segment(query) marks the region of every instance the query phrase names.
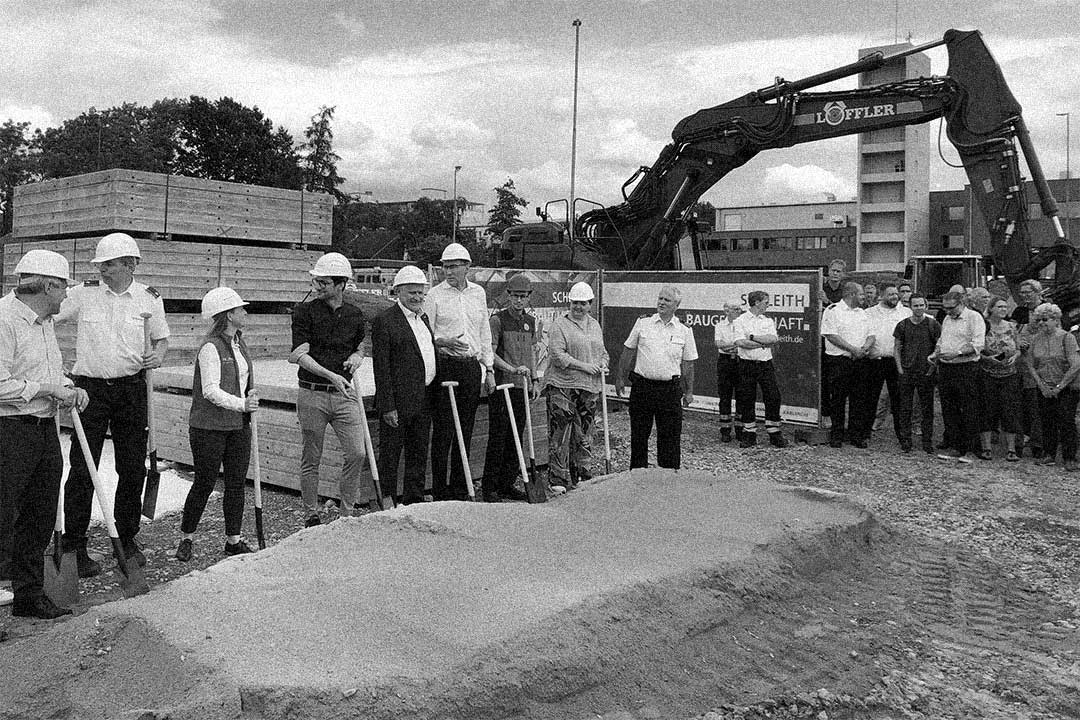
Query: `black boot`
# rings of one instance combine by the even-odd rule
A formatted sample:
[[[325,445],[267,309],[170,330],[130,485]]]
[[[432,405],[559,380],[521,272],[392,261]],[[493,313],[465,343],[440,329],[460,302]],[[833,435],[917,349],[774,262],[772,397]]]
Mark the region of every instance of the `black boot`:
[[[756,432],[751,432],[743,431],[741,440],[740,441],[740,448],[750,448],[756,446],[757,434]]]
[[[731,427],[721,427],[720,432],[720,438],[722,442],[726,443],[731,441],[732,437]]]
[[[782,433],[783,432],[774,432],[768,434],[770,443],[773,446],[779,448],[784,448],[788,446],[788,441]]]

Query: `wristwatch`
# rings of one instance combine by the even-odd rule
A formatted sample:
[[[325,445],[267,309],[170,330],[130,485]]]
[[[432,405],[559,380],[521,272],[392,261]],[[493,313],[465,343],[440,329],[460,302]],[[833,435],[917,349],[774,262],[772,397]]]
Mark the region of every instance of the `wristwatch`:
[[[749,334],[749,335],[748,339],[752,342],[755,342],[753,334]]]

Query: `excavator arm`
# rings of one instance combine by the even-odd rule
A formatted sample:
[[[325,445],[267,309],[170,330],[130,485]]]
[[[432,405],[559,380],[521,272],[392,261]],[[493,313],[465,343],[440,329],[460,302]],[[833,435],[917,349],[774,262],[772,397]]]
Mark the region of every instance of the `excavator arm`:
[[[879,51],[843,67],[791,83],[777,77],[775,84],[715,107],[701,110],[677,123],[671,139],[652,166],[640,169],[628,183],[640,178],[621,204],[589,212],[581,217],[578,238],[622,267],[633,269],[670,268],[674,243],[684,234],[686,215],[703,193],[734,169],[750,161],[759,151],[944,118],[948,138],[957,150],[990,231],[993,257],[1012,285],[1037,273],[1050,262],[1057,262],[1057,275],[1076,283],[1076,250],[1067,245],[1056,217],[1058,211],[1030,142],[1020,107],[978,31],[949,30],[942,39],[886,57]],[[803,92],[808,88],[885,65],[888,61],[944,44],[948,48],[949,66],[947,76],[911,79],[862,89],[836,92]],[[1018,143],[1023,151],[1045,215],[1053,218],[1061,242],[1033,259],[1028,232],[1027,205],[1022,195]]]

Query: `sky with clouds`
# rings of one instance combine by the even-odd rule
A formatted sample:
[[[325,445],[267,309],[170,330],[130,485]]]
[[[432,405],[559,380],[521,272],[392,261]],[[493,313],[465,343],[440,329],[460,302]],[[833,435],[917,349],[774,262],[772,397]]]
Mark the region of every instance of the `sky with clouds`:
[[[534,204],[569,196],[574,64],[574,18],[580,19],[576,195],[606,204],[619,201],[621,184],[641,165],[651,165],[681,118],[771,84],[778,75],[793,80],[855,61],[858,48],[886,45],[909,37],[916,44],[938,39],[949,28],[980,28],[1021,104],[1047,174],[1056,178],[1065,166],[1065,111],[1075,115],[1074,150],[1080,137],[1080,2],[1076,0],[771,0],[597,0],[591,1],[527,0],[224,0],[160,2],[153,0],[0,0],[0,22],[8,31],[0,50],[0,119],[28,120],[35,127],[53,126],[90,108],[192,95],[230,97],[259,109],[298,138],[320,105],[336,106],[335,145],[348,192],[367,192],[384,201],[416,197],[422,188],[451,189],[456,164],[459,194],[490,205],[494,187],[513,177],[520,194]],[[764,153],[722,180],[703,197],[720,206],[821,200],[825,192],[849,199],[855,192],[855,139],[845,138]],[[931,169],[931,189],[962,188],[964,175],[936,159]],[[929,51],[933,72],[944,74],[947,63],[944,47]],[[829,88],[854,87],[854,78]]]

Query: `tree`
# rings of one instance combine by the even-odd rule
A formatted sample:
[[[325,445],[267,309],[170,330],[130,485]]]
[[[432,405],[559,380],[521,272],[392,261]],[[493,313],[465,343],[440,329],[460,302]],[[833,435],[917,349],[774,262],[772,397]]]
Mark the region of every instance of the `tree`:
[[[30,124],[25,122],[17,123],[10,119],[0,126],[0,237],[10,232],[12,225],[12,213],[13,191],[15,186],[32,180],[35,176],[35,163],[30,139],[27,134]]]
[[[515,186],[513,180],[509,178],[502,186],[493,189],[496,194],[496,202],[489,212],[489,219],[488,228],[493,236],[500,237],[505,230],[513,225],[520,224],[521,209],[528,205],[528,201],[515,194]]]
[[[341,158],[332,149],[333,133],[330,125],[336,108],[324,106],[311,119],[311,123],[305,131],[306,142],[301,145],[301,151],[305,153],[301,161],[303,173],[303,185],[306,190],[324,192],[332,195],[340,202],[346,201],[347,196],[337,188],[346,181],[338,175],[337,163]]]

